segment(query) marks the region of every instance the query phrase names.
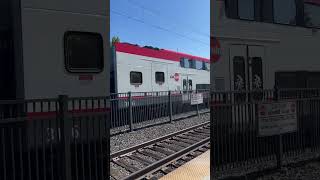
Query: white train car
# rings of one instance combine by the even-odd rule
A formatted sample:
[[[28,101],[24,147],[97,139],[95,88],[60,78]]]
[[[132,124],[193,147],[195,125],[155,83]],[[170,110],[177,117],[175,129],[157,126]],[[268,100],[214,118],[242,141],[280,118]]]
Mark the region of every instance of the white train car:
[[[212,89],[218,91],[236,91],[266,89],[272,89],[275,85],[279,88],[320,88],[320,50],[319,52],[320,33],[318,29],[320,26],[320,0],[213,0],[211,3],[211,34],[216,40],[215,47],[212,52],[214,53],[221,52],[220,58],[215,57],[212,63],[211,79]]]
[[[212,97],[212,104],[219,103],[235,103],[236,105],[231,107],[227,110],[220,111],[211,109],[212,116],[213,118],[216,112],[221,113],[221,118],[217,121],[222,124],[225,123],[229,130],[233,130],[237,131],[240,126],[235,123],[246,124],[245,131],[256,127],[252,120],[256,118],[254,113],[251,118],[251,113],[256,111],[256,107],[247,105],[243,106],[236,104],[245,102],[249,100],[269,100],[273,98],[273,91],[262,93],[244,93],[250,91],[271,89],[275,87],[282,89],[289,89],[320,88],[320,50],[319,46],[320,38],[320,32],[317,31],[320,26],[320,0],[213,0],[211,3],[211,34],[212,38],[211,83],[211,89],[216,92]],[[305,104],[304,111],[298,115],[303,118],[310,119],[311,107]],[[296,98],[295,91],[282,93],[281,92],[280,97]]]
[[[1,0],[0,6],[0,99],[24,99],[55,98],[59,95],[67,95],[71,97],[107,96],[109,91],[109,67],[108,63],[109,55],[109,5],[108,1],[100,0],[69,0],[65,1],[37,0]]]
[[[111,81],[112,91],[117,93],[138,92],[172,91],[188,91],[200,89],[208,89],[210,81],[210,66],[209,59],[172,51],[154,48],[145,46],[146,47],[140,47],[140,46],[127,43],[115,43],[113,50],[113,60],[111,74]]]

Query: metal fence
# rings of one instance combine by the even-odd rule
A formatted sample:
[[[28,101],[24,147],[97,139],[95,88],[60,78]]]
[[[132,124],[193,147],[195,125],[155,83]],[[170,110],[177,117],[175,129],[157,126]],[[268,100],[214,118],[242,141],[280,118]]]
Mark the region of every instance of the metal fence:
[[[138,127],[142,127],[146,125],[161,123],[167,123],[184,116],[190,116],[197,115],[203,112],[209,112],[209,91],[205,90],[201,91],[200,90],[196,91],[174,91],[152,92],[142,92],[111,94],[111,128],[123,127],[127,130],[133,130]],[[191,105],[191,96],[195,93],[201,93],[203,97],[203,103],[196,105]]]
[[[211,92],[211,125],[212,130],[211,137],[212,142],[211,161],[212,164],[211,169],[213,174],[217,175],[245,166],[253,167],[252,169],[258,170],[275,167],[281,167],[285,159],[296,158],[304,155],[308,152],[316,156],[320,147],[320,89],[291,89],[283,90],[274,89],[272,90],[237,92]],[[262,103],[289,102],[296,102],[297,118],[297,131],[273,136],[259,136],[258,131],[258,105]]]
[[[3,180],[57,180],[71,180],[106,179],[109,166],[108,164],[109,144],[108,136],[109,132],[108,98],[104,97],[94,98],[69,98],[65,95],[55,99],[0,101],[0,179]]]

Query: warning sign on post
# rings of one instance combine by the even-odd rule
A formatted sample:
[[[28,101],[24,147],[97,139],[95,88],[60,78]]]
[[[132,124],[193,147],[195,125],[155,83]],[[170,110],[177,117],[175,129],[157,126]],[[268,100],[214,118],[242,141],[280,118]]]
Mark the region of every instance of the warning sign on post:
[[[203,94],[201,93],[193,93],[191,96],[191,105],[193,105],[202,104],[203,102]]]
[[[291,101],[289,102],[268,103],[260,104],[258,106],[258,123],[259,135],[262,136],[269,136],[282,134],[296,131],[297,129],[297,119],[296,102]]]

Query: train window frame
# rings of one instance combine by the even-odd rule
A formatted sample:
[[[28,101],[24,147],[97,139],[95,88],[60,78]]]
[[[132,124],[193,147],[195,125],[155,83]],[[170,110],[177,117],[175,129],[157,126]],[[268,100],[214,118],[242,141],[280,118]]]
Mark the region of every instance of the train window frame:
[[[196,62],[195,61],[197,60],[192,59],[188,59],[189,64],[189,68],[194,69],[196,69],[196,64],[195,66]]]
[[[255,19],[257,22],[270,23],[274,23],[274,1],[272,0],[255,0],[254,9],[255,7],[254,16],[255,14]],[[266,7],[267,6],[263,6],[267,4],[268,2],[268,6]],[[270,13],[265,13],[268,12]]]
[[[202,70],[210,71],[210,63],[208,62],[203,61],[202,64]]]
[[[272,1],[272,16],[273,14],[272,20],[263,20],[263,17],[258,17],[256,16],[261,16],[261,9],[259,12],[259,8],[257,11],[258,6],[256,5],[260,4],[256,2],[260,0],[255,0],[255,6],[254,4],[255,12],[255,16],[254,20],[240,19],[238,15],[238,0],[225,0],[225,9],[224,7],[225,13],[227,18],[232,19],[244,21],[255,22],[278,25],[284,26],[288,26],[297,27],[305,29],[320,29],[320,25],[319,27],[313,27],[307,26],[304,19],[305,17],[303,13],[305,11],[305,7],[304,4],[309,2],[298,1],[294,1],[295,5],[295,13],[296,17],[295,20],[295,24],[286,24],[280,23],[275,21],[274,10],[274,0],[269,0]]]
[[[237,3],[237,8],[238,8],[237,12],[238,14],[237,15],[240,20],[244,20],[253,21],[257,18],[255,18],[256,10],[255,8],[256,4],[256,0],[249,0],[252,1],[253,9],[252,19],[250,18],[241,17],[240,14],[240,4],[242,3]]]
[[[97,74],[103,72],[104,68],[104,47],[103,38],[101,34],[93,32],[73,31],[68,31],[64,33],[64,47],[65,67],[68,73],[95,73]],[[96,67],[85,68],[79,67],[72,67],[73,65],[71,64],[72,59],[70,51],[71,51],[71,47],[70,47],[72,42],[70,42],[74,37],[93,38],[89,40],[96,40],[96,44],[98,48],[96,48],[98,55],[97,53]]]
[[[188,90],[193,90],[193,83],[192,79],[189,79],[188,82],[188,88],[187,86]],[[190,87],[191,85],[191,89]]]
[[[187,58],[181,58],[180,62],[180,66],[184,68],[190,68],[190,66],[189,59]],[[188,63],[188,66],[186,66],[186,63]]]
[[[294,26],[298,26],[297,23],[298,25],[297,18],[298,14],[298,10],[296,9],[298,9],[297,5],[298,5],[296,0],[286,0],[288,1],[292,1],[294,5],[294,22],[295,20],[294,24],[290,23],[278,22],[276,18],[278,17],[274,14],[276,13],[275,6],[276,4],[274,0],[273,1],[273,23],[276,24],[285,25]],[[281,1],[275,1],[278,2],[283,2],[283,0]]]
[[[319,29],[320,27],[320,22],[319,20],[318,25],[308,25],[306,21],[306,16],[305,14],[306,10],[306,6],[317,7],[320,9],[320,4],[317,4],[309,2],[303,2],[303,7],[304,17],[303,15],[304,26],[307,28],[312,28]]]
[[[195,62],[195,69],[200,70],[204,70],[203,67],[203,61],[197,60]]]
[[[165,73],[163,72],[158,71],[156,72],[155,73],[155,81],[157,84],[161,84],[165,83]],[[163,80],[162,81],[157,78],[160,73],[163,77]]]
[[[188,88],[188,83],[186,79],[183,79],[183,90],[187,90]],[[185,89],[185,87],[186,87],[186,88]]]
[[[133,85],[142,85],[143,83],[143,76],[142,72],[136,71],[130,71],[130,84]],[[140,74],[139,75],[141,80],[137,83],[135,82],[133,82],[132,78],[133,80],[132,75],[134,73]]]

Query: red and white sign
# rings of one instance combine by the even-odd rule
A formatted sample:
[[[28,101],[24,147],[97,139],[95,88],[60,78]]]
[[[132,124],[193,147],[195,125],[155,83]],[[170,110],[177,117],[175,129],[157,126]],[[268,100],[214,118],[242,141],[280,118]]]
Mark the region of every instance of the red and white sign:
[[[201,93],[193,93],[191,96],[191,105],[193,105],[202,104],[203,102],[203,94]]]
[[[172,78],[176,81],[179,81],[180,77],[179,73],[176,73],[170,77]]]
[[[292,101],[286,101],[288,102],[263,103],[258,105],[258,130],[260,136],[269,136],[282,134],[297,131],[297,119],[296,102]]]
[[[211,52],[211,56],[210,58],[212,62],[216,62],[219,61],[219,60],[221,56],[221,47],[220,43],[217,38],[213,37],[211,37],[210,44]]]

